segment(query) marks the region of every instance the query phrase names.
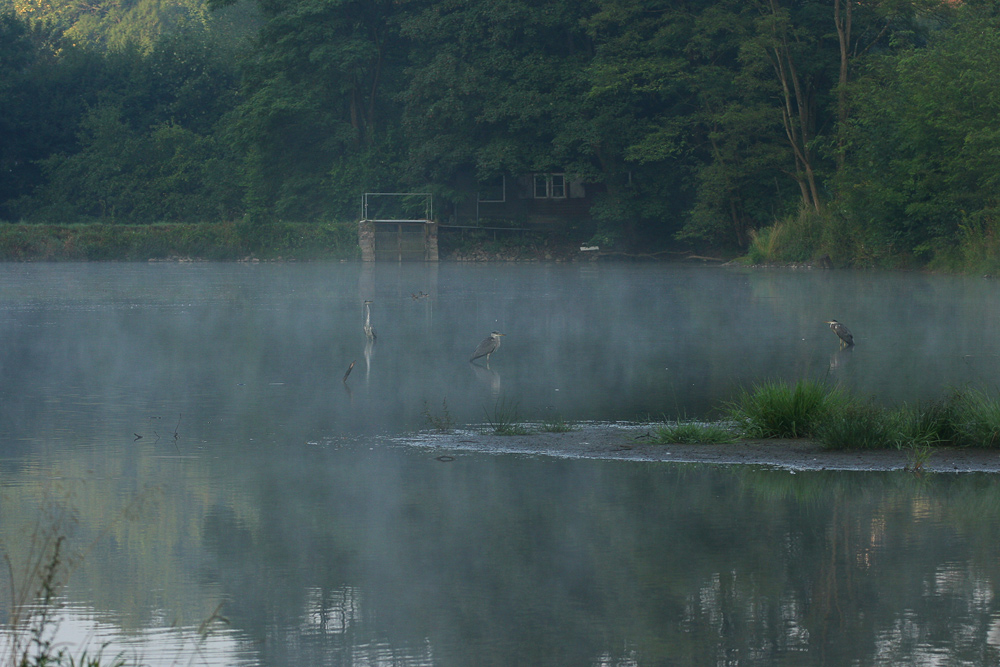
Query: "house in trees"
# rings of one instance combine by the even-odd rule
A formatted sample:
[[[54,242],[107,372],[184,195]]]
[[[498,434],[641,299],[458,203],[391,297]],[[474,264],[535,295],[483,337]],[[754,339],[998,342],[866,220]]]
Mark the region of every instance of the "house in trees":
[[[487,182],[476,182],[471,176],[459,185],[459,190],[468,193],[466,197],[456,202],[452,210],[446,213],[441,223],[445,226],[466,226],[541,229],[590,222],[594,197],[603,191],[603,186],[563,172],[545,172],[513,176],[499,176]]]

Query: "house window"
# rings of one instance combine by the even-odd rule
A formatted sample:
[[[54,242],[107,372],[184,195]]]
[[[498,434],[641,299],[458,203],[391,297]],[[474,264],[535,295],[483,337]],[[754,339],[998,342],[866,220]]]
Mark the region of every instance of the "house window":
[[[552,174],[550,177],[550,198],[566,198],[566,191],[565,174]]]
[[[565,174],[559,173],[553,173],[551,174],[535,174],[534,179],[534,197],[538,199],[546,198],[557,199],[567,198]]]
[[[534,198],[548,198],[548,180],[546,175],[542,174],[536,174],[534,178]]]
[[[480,202],[506,202],[505,195],[506,190],[505,185],[505,177],[502,175],[494,179],[479,183],[479,193],[478,198]]]

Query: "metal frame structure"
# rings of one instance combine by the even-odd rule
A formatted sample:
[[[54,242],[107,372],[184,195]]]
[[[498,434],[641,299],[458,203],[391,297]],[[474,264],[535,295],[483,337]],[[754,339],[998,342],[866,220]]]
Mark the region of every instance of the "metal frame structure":
[[[433,197],[432,193],[364,193],[362,201],[362,220],[371,220],[374,222],[420,222],[427,223],[433,221]],[[368,217],[369,198],[374,197],[421,197],[425,197],[425,218],[421,219],[400,219],[396,218],[382,219],[372,219]]]

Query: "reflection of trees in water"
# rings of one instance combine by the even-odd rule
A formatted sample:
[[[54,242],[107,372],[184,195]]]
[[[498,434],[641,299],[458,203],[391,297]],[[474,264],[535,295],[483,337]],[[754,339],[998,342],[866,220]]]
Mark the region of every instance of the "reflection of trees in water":
[[[323,641],[314,636],[283,657],[297,663],[328,660],[379,640],[412,657],[429,645],[440,664],[466,664],[473,650],[477,664],[591,664],[599,658],[639,656],[638,664],[773,663],[794,653],[805,664],[910,663],[931,649],[998,657],[986,638],[996,606],[990,592],[997,576],[995,527],[997,491],[981,479],[923,480],[902,474],[806,473],[574,461],[537,461],[469,456],[444,465],[432,459],[381,457],[374,461],[312,462],[323,474],[300,476],[297,491],[328,510],[318,518],[290,494],[272,488],[264,508],[262,544],[226,554],[222,571],[226,589],[246,609],[270,611],[233,619],[255,638],[273,635],[282,620],[315,617],[317,595],[330,610],[344,607],[343,591],[350,589],[351,631]],[[264,592],[254,580],[260,571],[282,572],[281,584]],[[228,526],[215,524],[212,531],[224,537]],[[373,469],[384,481],[372,487]]]
[[[367,443],[357,448],[311,447],[292,455],[269,447],[246,447],[206,459],[163,458],[161,451],[141,441],[124,446],[114,465],[146,470],[163,484],[135,517],[116,520],[73,575],[74,586],[99,592],[97,612],[117,612],[132,629],[155,623],[154,609],[196,626],[221,598],[234,631],[260,651],[262,664],[350,664],[352,660],[422,664],[612,664],[632,657],[639,664],[770,664],[794,658],[800,664],[914,664],[930,653],[986,664],[998,659],[996,631],[1000,494],[995,476],[981,475],[915,477],[904,473],[787,472],[756,469],[457,455],[447,464],[434,459],[436,452],[398,451]],[[84,483],[74,501],[79,535],[89,538],[107,525],[132,481],[118,472],[107,477],[105,494]],[[6,513],[25,505],[37,489],[23,472],[4,496]],[[97,463],[86,450],[57,464],[64,475],[82,481]],[[203,600],[188,598],[198,579],[209,584]]]
[[[913,664],[942,651],[953,656],[970,655],[998,657],[998,644],[986,640],[997,607],[990,592],[998,576],[996,553],[998,495],[992,477],[920,480],[906,474],[832,473],[819,483],[815,476],[774,473],[743,473],[753,496],[769,498],[769,504],[793,498],[803,510],[802,525],[813,529],[797,530],[803,543],[798,557],[809,560],[808,564],[787,560],[792,605],[804,612],[798,616],[809,637],[808,649],[833,664],[861,663]],[[984,512],[984,491],[990,508]]]

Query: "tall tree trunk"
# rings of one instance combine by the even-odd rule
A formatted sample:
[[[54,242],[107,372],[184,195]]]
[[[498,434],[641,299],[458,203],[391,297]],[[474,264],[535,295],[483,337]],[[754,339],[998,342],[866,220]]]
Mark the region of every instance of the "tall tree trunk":
[[[834,20],[837,30],[840,54],[840,63],[837,96],[837,121],[838,119],[836,162],[838,172],[843,168],[845,157],[844,153],[846,142],[846,125],[848,117],[848,102],[847,93],[852,21],[852,0],[834,0]]]
[[[779,29],[776,21],[772,26],[772,39],[771,56],[772,66],[781,86],[783,97],[782,118],[786,136],[793,152],[796,168],[795,177],[803,191],[803,204],[818,211],[822,209],[813,164],[813,157],[809,148],[812,120],[811,103],[808,91],[804,90],[796,68],[787,32],[784,26]],[[768,6],[773,17],[778,18],[780,14],[777,0],[768,0]]]

